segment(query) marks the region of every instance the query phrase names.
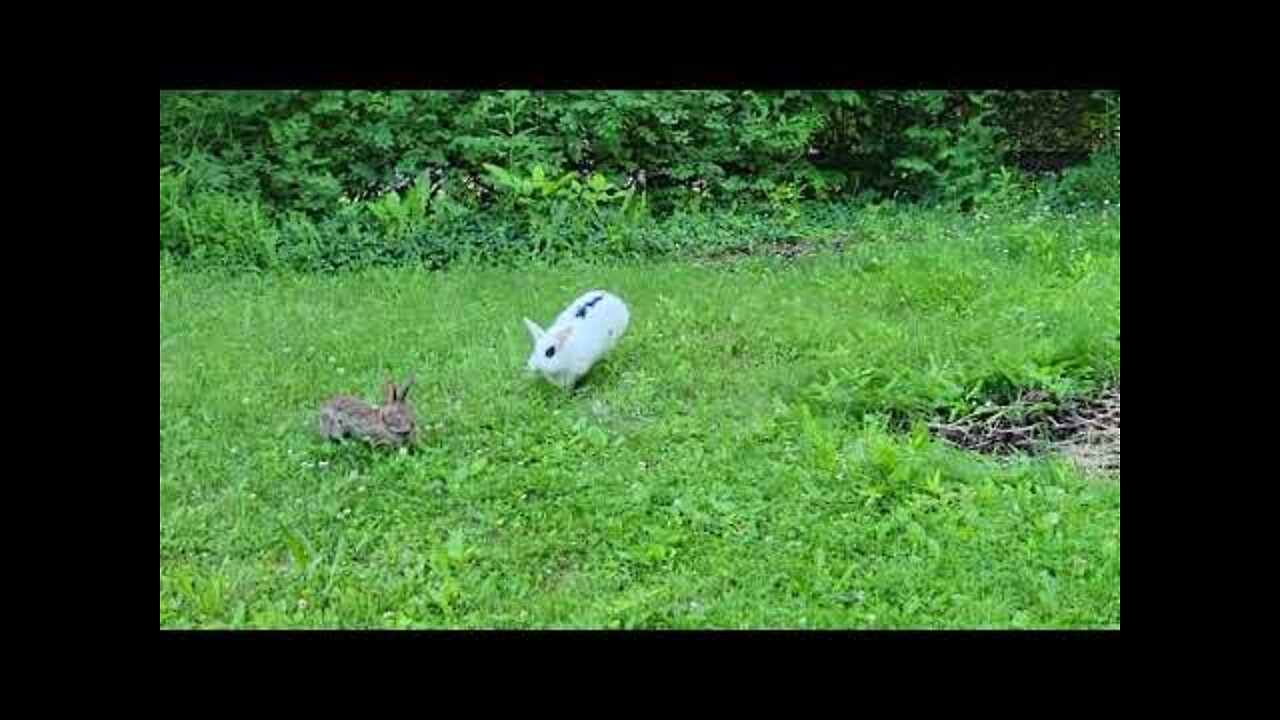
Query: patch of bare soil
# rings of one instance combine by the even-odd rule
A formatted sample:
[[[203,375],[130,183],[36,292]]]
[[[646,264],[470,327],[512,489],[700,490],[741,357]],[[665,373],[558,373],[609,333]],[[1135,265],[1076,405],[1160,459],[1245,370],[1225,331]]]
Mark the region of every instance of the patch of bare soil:
[[[790,260],[815,254],[825,249],[837,253],[843,252],[845,241],[839,240],[830,244],[818,243],[794,237],[731,247],[706,255],[704,260],[714,263],[730,263],[749,257],[762,257],[767,256],[778,257]]]
[[[983,407],[968,416],[952,422],[933,422],[928,425],[934,434],[967,449],[990,454],[1038,454],[1048,451],[1061,453],[1092,474],[1120,476],[1120,389],[1118,384],[1104,390],[1092,397],[1055,404],[1044,391],[1025,390],[1011,403]]]

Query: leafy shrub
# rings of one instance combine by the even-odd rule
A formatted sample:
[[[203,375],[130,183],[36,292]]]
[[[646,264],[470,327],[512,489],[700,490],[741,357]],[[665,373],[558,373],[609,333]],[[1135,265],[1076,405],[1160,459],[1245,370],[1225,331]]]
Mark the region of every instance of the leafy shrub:
[[[1120,155],[1107,153],[1093,156],[1087,164],[1068,169],[1061,176],[1046,184],[1044,195],[1051,205],[1061,208],[1108,204],[1118,204],[1120,200]]]
[[[275,225],[257,202],[243,197],[210,191],[191,191],[184,174],[161,169],[161,209],[160,236],[161,252],[188,259],[200,264],[226,267],[267,268],[275,264],[278,235]]]
[[[1119,94],[1070,92],[1022,93],[931,91],[466,92],[286,91],[161,93],[161,250],[181,262],[320,270],[415,261],[436,267],[463,260],[500,261],[510,258],[654,254],[699,242],[664,219],[727,211],[753,216],[763,211],[772,233],[803,223],[800,208],[813,201],[842,205],[918,201],[960,209],[1014,207],[1031,196],[1027,181],[1003,165],[1011,153],[1048,145],[1108,150],[1116,172],[1103,159],[1065,175],[1045,190],[1056,205],[1118,197]]]
[[[1118,98],[1081,92],[1021,93],[935,91],[605,92],[476,92],[292,91],[167,93],[161,94],[161,165],[189,170],[195,187],[260,196],[271,208],[305,211],[314,216],[329,214],[339,196],[363,197],[428,170],[458,185],[477,182],[489,164],[508,169],[542,166],[599,173],[620,186],[643,171],[655,208],[667,210],[693,186],[701,187],[702,200],[764,199],[776,187],[794,187],[803,198],[826,200],[872,190],[883,195],[958,200],[969,197],[1006,150],[1052,145],[1095,151],[1118,126]],[[457,196],[473,204],[485,198],[483,187],[472,197]]]

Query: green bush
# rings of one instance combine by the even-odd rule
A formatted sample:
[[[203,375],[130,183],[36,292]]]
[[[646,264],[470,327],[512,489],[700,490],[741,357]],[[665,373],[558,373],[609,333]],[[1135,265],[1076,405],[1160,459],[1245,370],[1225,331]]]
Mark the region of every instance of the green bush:
[[[1106,204],[1118,204],[1120,200],[1120,158],[1118,154],[1107,153],[1093,156],[1087,164],[1068,169],[1059,177],[1046,184],[1044,194],[1051,205],[1060,208],[1065,208]]]
[[[1087,93],[1011,93],[942,91],[720,92],[527,92],[294,91],[165,93],[161,95],[161,165],[188,170],[195,187],[261,196],[273,208],[326,215],[340,196],[358,197],[429,168],[456,186],[473,183],[467,203],[482,200],[485,164],[520,170],[534,165],[598,172],[619,185],[643,170],[657,205],[667,210],[677,197],[695,185],[718,199],[764,198],[779,185],[793,188],[803,198],[827,199],[866,191],[917,198],[965,199],[1008,150],[1061,145],[1088,152],[1105,141],[1105,127],[1118,126],[1118,100],[1110,104]]]
[[[960,209],[1015,207],[1033,195],[1028,182],[1003,165],[1009,153],[1045,147],[1104,148],[1114,155],[1114,178],[1104,160],[1053,181],[1047,195],[1058,205],[1118,196],[1119,106],[1115,93],[1009,93],[940,91],[720,92],[452,92],[293,91],[161,93],[161,250],[181,263],[322,270],[413,262],[439,267],[463,260],[494,262],[512,258],[657,254],[694,241],[666,219],[724,211],[764,216],[774,230],[800,223],[800,206],[815,201],[840,205],[919,201]]]
[[[192,191],[184,173],[176,173],[161,169],[161,201],[160,244],[162,253],[192,260],[197,264],[238,268],[269,268],[275,264],[279,230],[266,211],[254,200],[230,194],[210,191]]]

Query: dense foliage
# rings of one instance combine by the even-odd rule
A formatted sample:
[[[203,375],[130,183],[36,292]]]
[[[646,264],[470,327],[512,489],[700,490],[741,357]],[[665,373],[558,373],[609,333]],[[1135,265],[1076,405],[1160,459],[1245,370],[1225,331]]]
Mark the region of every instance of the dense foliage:
[[[1119,94],[1098,92],[805,91],[528,92],[277,91],[161,93],[161,253],[200,265],[316,270],[417,261],[439,266],[464,258],[501,258],[525,255],[662,253],[670,249],[663,226],[675,215],[715,210],[793,216],[800,202],[837,202],[859,206],[888,200],[941,204],[963,208],[997,205],[1028,193],[1023,169],[1054,169],[1095,156],[1093,163],[1040,189],[1044,200],[1057,204],[1119,199]]]

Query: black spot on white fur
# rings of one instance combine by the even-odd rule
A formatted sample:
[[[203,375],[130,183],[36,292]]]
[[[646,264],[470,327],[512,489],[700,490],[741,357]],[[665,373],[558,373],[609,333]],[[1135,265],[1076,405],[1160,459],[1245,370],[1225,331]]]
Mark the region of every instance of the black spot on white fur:
[[[580,319],[584,319],[586,317],[588,310],[603,299],[604,295],[598,295],[579,307],[575,313],[575,316]]]

